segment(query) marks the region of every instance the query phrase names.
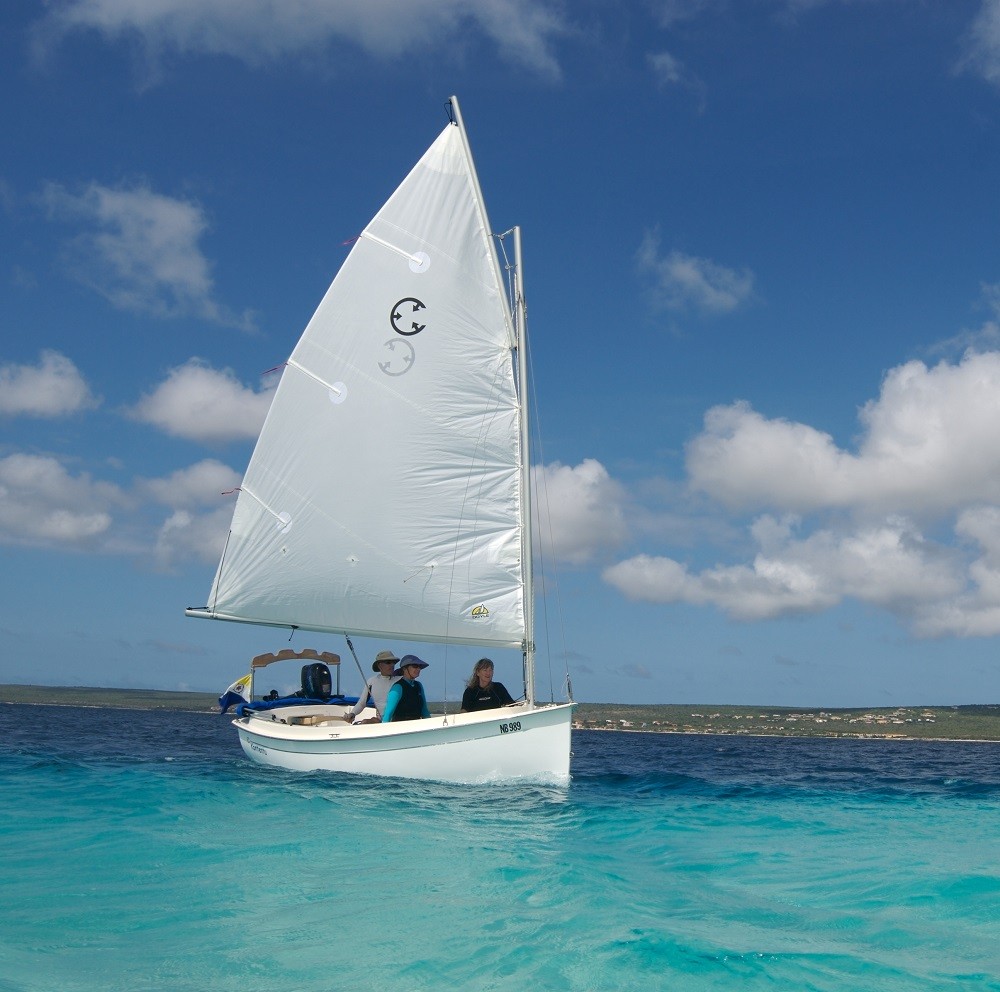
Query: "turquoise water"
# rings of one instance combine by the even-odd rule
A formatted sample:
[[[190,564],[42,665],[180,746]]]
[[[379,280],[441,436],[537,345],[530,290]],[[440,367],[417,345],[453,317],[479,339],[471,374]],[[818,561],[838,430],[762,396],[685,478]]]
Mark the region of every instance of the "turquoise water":
[[[523,989],[594,990],[1000,990],[1000,746],[989,744],[745,739],[585,732],[574,735],[574,779],[568,787],[464,787],[293,774],[257,768],[244,760],[228,720],[207,716],[3,705],[0,756],[0,991],[145,990]]]

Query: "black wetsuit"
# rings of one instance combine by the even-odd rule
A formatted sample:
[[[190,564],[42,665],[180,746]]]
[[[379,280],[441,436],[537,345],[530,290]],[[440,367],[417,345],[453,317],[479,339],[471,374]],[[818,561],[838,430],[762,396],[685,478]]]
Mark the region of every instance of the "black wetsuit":
[[[514,701],[503,684],[494,681],[484,689],[477,684],[466,689],[463,695],[461,710],[472,712],[499,708]]]

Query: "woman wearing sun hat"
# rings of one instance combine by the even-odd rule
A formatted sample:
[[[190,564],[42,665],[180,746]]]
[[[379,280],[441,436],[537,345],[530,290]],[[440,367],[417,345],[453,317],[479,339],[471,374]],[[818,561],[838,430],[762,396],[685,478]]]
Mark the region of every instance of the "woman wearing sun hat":
[[[417,680],[421,671],[429,666],[417,656],[410,654],[402,656],[398,670],[394,674],[401,677],[390,687],[382,719],[382,723],[426,718],[430,716],[423,687]]]
[[[394,673],[394,668],[399,659],[392,651],[387,650],[378,652],[371,668],[376,674],[366,682],[366,690],[359,698],[350,711],[343,718],[350,723],[365,709],[369,695],[380,720],[385,711],[387,696],[392,685],[398,680],[398,676]],[[377,720],[367,722],[379,722]]]

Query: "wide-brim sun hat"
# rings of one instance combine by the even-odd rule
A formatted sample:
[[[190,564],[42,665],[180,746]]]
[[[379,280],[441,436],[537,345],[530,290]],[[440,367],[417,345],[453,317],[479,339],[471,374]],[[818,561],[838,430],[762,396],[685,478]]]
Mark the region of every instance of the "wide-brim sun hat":
[[[415,666],[422,670],[430,666],[425,662],[415,655],[407,654],[399,661],[399,666],[394,675],[402,675],[403,670],[409,666]]]
[[[399,662],[399,658],[391,651],[382,651],[377,654],[375,660],[372,665],[373,672],[379,672],[379,664],[383,662],[390,662],[394,665]]]

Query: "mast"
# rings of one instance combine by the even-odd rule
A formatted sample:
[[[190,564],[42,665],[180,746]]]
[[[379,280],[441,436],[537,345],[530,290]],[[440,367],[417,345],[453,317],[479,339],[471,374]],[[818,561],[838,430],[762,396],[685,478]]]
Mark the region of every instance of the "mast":
[[[520,226],[514,226],[515,283],[514,317],[517,353],[521,438],[521,497],[522,513],[521,532],[523,591],[523,604],[525,627],[524,660],[526,700],[529,705],[535,706],[533,560],[532,551],[529,405],[526,304],[524,294]]]

